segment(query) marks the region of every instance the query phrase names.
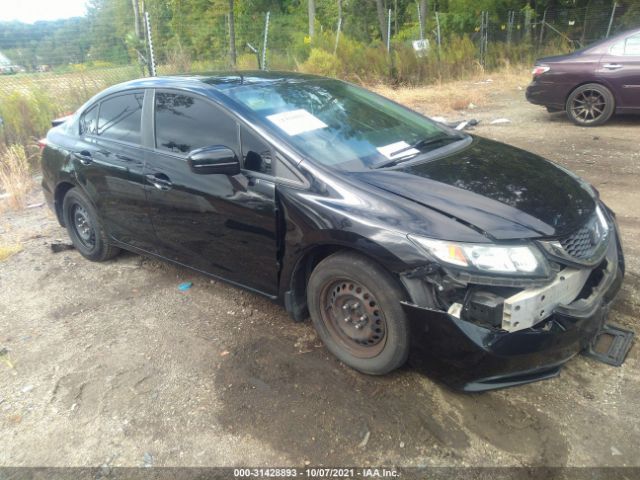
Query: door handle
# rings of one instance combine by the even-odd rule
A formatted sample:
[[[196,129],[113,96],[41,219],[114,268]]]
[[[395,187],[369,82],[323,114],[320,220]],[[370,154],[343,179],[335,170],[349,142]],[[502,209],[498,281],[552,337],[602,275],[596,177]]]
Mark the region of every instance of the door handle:
[[[608,64],[604,64],[603,67],[609,70],[614,70],[622,68],[624,66],[621,64],[616,64],[606,63]]]
[[[145,175],[145,176],[149,183],[155,187],[160,190],[166,191],[172,189],[172,183],[169,178],[165,174],[160,173],[156,174],[149,174]]]
[[[93,160],[90,152],[86,150],[85,150],[78,152],[74,152],[74,156],[79,160],[81,164],[85,165],[89,165]]]

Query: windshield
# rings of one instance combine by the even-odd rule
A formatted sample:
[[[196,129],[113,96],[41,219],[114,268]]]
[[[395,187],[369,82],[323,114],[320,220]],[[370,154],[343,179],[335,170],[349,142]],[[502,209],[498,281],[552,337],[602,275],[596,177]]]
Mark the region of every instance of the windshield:
[[[340,81],[320,79],[263,85],[245,85],[229,89],[225,93],[248,108],[263,120],[281,130],[295,147],[307,157],[328,166],[350,171],[389,166],[414,157],[418,154],[438,148],[461,138],[422,116],[363,89]]]

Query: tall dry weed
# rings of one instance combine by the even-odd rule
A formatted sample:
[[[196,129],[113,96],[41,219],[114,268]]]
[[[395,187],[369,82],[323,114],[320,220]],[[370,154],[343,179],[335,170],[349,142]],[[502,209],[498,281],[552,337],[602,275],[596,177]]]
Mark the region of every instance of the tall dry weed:
[[[27,197],[33,186],[33,180],[30,172],[29,159],[24,146],[20,145],[12,145],[0,151],[0,189],[6,196],[0,206],[4,203],[10,208],[19,210],[25,208]]]

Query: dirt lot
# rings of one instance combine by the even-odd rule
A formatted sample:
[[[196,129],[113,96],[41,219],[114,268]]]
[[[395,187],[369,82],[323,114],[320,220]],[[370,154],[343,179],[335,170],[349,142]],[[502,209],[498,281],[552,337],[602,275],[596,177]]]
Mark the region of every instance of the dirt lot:
[[[458,394],[408,369],[382,378],[367,377],[344,367],[325,351],[309,323],[292,324],[284,310],[257,296],[185,270],[127,253],[105,264],[87,263],[75,250],[52,254],[49,244],[68,237],[45,206],[0,216],[0,245],[22,244],[23,250],[0,263],[0,347],[9,350],[0,360],[0,465],[25,466],[117,466],[344,465],[391,464],[405,466],[640,465],[640,368],[640,349],[636,344],[623,367],[614,368],[580,356],[570,362],[558,378],[512,389],[472,395]],[[466,82],[457,86],[482,101],[465,113],[444,112],[449,119],[473,116],[481,121],[475,133],[534,151],[576,171],[596,185],[605,201],[617,212],[626,249],[628,269],[625,285],[612,313],[612,321],[639,331],[640,243],[640,152],[638,148],[640,118],[618,119],[599,129],[573,127],[562,115],[551,116],[523,100],[522,82],[496,79],[489,83]],[[416,108],[435,116],[442,113],[423,101],[419,91],[394,92]],[[182,281],[193,281],[194,287],[183,293],[176,288]],[[511,123],[490,126],[491,119],[509,118]],[[42,201],[37,191],[31,201]]]

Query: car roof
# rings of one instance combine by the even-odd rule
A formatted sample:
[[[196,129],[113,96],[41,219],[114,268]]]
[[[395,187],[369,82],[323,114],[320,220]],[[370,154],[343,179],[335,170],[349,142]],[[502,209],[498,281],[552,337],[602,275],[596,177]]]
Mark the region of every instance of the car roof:
[[[212,72],[197,74],[191,74],[151,77],[142,78],[121,83],[105,90],[102,94],[110,94],[122,90],[127,90],[139,88],[183,88],[189,90],[214,90],[222,92],[226,90],[244,85],[264,86],[289,83],[297,83],[311,81],[326,80],[328,78],[316,75],[293,72],[271,71],[228,71],[224,72]]]

